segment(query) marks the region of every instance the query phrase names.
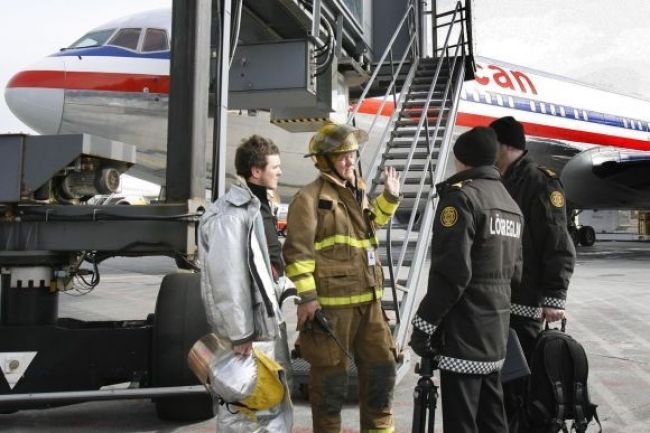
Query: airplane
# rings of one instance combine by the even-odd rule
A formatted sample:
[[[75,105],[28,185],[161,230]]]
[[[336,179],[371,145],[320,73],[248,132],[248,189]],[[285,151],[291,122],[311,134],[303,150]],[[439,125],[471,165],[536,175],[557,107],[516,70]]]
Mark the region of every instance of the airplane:
[[[538,162],[560,173],[570,205],[577,209],[650,209],[650,101],[598,89],[573,80],[488,58],[476,57],[476,78],[463,84],[454,132],[458,134],[471,127],[488,124],[496,118],[511,115],[524,124],[530,153]],[[6,101],[12,112],[27,125],[42,134],[88,133],[136,145],[138,164],[128,172],[134,176],[161,184],[164,178],[169,82],[171,9],[160,9],[127,16],[95,28],[69,46],[14,75],[5,89]],[[269,137],[281,147],[284,169],[282,195],[288,197],[318,173],[303,156],[310,134],[288,132],[271,124],[267,112],[260,111],[244,113],[231,111],[228,118],[227,167],[231,167],[235,148],[243,137],[256,133]],[[380,106],[380,100],[373,98],[363,101],[359,109],[358,126],[368,125]],[[394,108],[389,102],[382,110],[384,125]],[[370,145],[377,147],[379,133],[372,133]]]

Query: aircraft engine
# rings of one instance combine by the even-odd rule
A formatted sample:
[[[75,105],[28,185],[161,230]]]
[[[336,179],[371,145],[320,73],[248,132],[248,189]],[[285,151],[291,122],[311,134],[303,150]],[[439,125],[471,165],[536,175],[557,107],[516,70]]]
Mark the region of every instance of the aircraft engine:
[[[562,172],[561,179],[564,185],[567,198],[576,209],[625,209],[646,208],[650,207],[650,186],[647,181],[647,171],[650,166],[650,156],[638,152],[621,150],[605,147],[588,149],[575,156],[567,163]]]

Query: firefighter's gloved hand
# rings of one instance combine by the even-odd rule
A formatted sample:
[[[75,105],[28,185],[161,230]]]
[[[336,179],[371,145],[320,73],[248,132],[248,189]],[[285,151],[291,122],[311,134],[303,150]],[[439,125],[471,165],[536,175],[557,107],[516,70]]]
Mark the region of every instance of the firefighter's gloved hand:
[[[416,354],[423,358],[432,357],[436,354],[432,348],[431,340],[431,336],[423,331],[416,327],[413,327],[413,330],[409,344],[410,346]]]

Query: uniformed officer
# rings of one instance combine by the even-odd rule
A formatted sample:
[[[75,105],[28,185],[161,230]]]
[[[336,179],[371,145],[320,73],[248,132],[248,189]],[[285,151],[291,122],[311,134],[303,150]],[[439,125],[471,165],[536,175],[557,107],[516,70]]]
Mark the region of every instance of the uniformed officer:
[[[525,135],[523,125],[509,115],[496,120],[489,125],[496,132],[499,145],[496,164],[503,177],[504,186],[521,208],[526,223],[522,238],[523,250],[523,275],[520,283],[512,286],[511,326],[517,333],[524,352],[529,359],[537,336],[541,332],[543,319],[551,322],[563,319],[568,286],[575,264],[575,249],[567,228],[567,215],[564,191],[556,172],[538,165],[527,155]],[[512,433],[518,433],[517,418],[521,406],[525,383],[525,378],[507,384],[504,388],[507,408]]]
[[[392,167],[385,170],[384,192],[371,202],[366,195],[363,180],[358,177],[355,168],[359,143],[367,139],[367,134],[350,126],[330,123],[323,126],[309,141],[309,155],[315,160],[320,176],[297,193],[289,207],[287,237],[283,249],[287,275],[296,285],[301,301],[298,307],[299,346],[302,357],[310,363],[309,394],[314,433],[341,433],[341,408],[346,399],[348,359],[342,349],[313,321],[316,311],[321,309],[338,339],[348,352],[353,353],[359,379],[361,433],[389,433],[394,431],[391,409],[392,394],[395,382],[395,357],[392,337],[381,308],[383,273],[376,250],[378,240],[375,234],[376,229],[388,222],[398,207],[399,176]]]
[[[435,359],[440,370],[444,432],[458,433],[506,433],[507,427],[499,372],[505,360],[510,304],[510,289],[512,281],[518,281],[521,275],[521,236],[524,222],[521,212],[502,184],[499,173],[494,166],[497,146],[495,132],[486,127],[477,127],[459,136],[454,146],[455,161],[457,173],[436,187],[440,198],[433,227],[432,255],[427,294],[422,301],[413,322],[411,346],[418,355]]]

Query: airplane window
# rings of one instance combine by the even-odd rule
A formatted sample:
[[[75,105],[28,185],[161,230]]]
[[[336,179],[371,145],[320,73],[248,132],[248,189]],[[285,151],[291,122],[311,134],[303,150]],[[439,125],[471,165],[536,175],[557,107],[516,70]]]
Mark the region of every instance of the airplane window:
[[[624,118],[622,119],[624,128],[628,128],[628,124],[627,119]]]
[[[501,95],[497,94],[496,97],[498,105],[503,106],[503,99]]]
[[[485,100],[487,104],[492,104],[492,98],[490,94],[488,93],[486,93],[485,96]]]
[[[545,103],[541,102],[540,103],[540,109],[542,113],[546,114],[547,110],[546,112],[546,107]]]
[[[168,50],[168,43],[167,34],[165,30],[159,29],[147,29],[146,32],[142,49],[143,52],[159,51]]]
[[[618,126],[622,123],[621,122],[619,118],[615,116],[607,114],[603,114],[603,120],[606,125],[614,126]]]
[[[510,96],[508,96],[508,103],[511,108],[514,108],[515,106],[514,99]]]
[[[564,117],[566,116],[566,112],[564,108],[565,107],[560,106],[559,108],[561,116]]]
[[[573,109],[574,113],[574,116],[577,121],[578,119],[579,121],[580,117],[579,113],[577,109]]]
[[[536,109],[536,105],[534,101],[530,101],[530,105],[531,111],[535,112],[537,111]]]
[[[107,29],[88,33],[68,47],[69,49],[94,47],[103,45],[113,33],[115,29]]]
[[[139,39],[141,31],[141,29],[137,28],[125,28],[120,30],[119,30],[117,34],[110,40],[109,44],[134,50],[137,49]]]
[[[587,121],[589,120],[588,116],[586,111],[582,110],[582,115],[584,120]]]
[[[480,102],[480,96],[479,94],[475,89],[472,94],[474,102]]]
[[[529,101],[523,98],[517,98],[516,96],[515,101],[515,105],[517,109],[526,111],[530,110],[530,106]]]
[[[554,105],[553,104],[549,104],[549,107],[552,115],[556,115],[556,110]]]

